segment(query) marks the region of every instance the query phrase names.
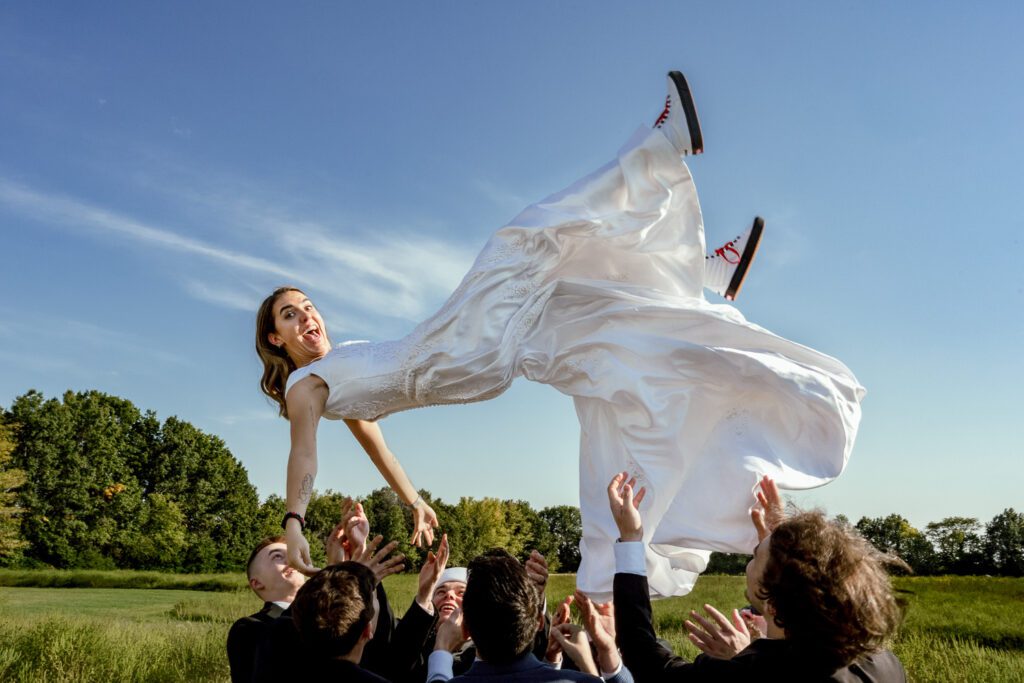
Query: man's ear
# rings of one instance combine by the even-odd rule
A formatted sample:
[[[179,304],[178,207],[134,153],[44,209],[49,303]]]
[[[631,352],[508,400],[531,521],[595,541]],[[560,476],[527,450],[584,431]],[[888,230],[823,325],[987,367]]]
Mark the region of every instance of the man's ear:
[[[249,585],[252,590],[258,594],[261,590],[265,589],[265,585],[256,578],[254,577],[249,579]]]
[[[361,634],[360,639],[367,641],[372,640],[374,634],[374,630],[372,620],[366,624]]]

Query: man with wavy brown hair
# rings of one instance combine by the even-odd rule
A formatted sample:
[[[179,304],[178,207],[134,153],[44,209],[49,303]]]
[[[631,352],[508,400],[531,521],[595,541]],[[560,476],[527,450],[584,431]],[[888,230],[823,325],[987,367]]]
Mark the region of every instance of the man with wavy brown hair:
[[[895,560],[878,552],[852,529],[828,520],[821,511],[801,512],[785,519],[780,496],[771,479],[764,477],[757,497],[762,506],[751,513],[760,540],[746,569],[748,601],[766,617],[766,636],[752,641],[746,625],[735,611],[733,622],[706,604],[711,620],[690,613],[696,623],[686,622],[691,641],[705,653],[690,663],[674,655],[656,641],[644,564],[643,541],[644,535],[639,508],[645,490],[632,491],[636,482],[623,473],[613,478],[608,488],[610,506],[621,536],[615,548],[616,572],[614,579],[615,627],[623,659],[639,683],[658,681],[748,680],[754,676],[771,680],[808,681],[906,682],[906,675],[897,657],[884,646],[898,628],[902,615],[884,565]]]

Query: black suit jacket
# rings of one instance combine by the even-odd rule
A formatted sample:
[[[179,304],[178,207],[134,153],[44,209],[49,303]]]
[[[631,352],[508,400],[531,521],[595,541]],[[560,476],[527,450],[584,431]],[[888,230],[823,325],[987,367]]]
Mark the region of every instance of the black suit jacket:
[[[248,683],[252,680],[257,648],[264,638],[271,623],[283,613],[283,608],[268,601],[260,611],[237,620],[229,630],[227,641],[227,651],[231,674],[232,683]]]
[[[616,573],[613,588],[617,638],[625,666],[629,668],[638,683],[677,683],[693,681],[738,681],[765,680],[906,683],[906,676],[901,664],[892,652],[887,650],[864,657],[847,667],[831,672],[813,668],[808,658],[783,639],[757,639],[732,659],[726,660],[700,655],[692,663],[678,657],[658,642],[654,631],[647,579],[636,574]]]
[[[303,669],[300,676],[294,676],[288,680],[303,680],[312,683],[335,681],[349,683],[389,683],[386,679],[353,663],[342,660],[323,660],[312,663],[309,668]]]
[[[251,678],[244,680],[259,683],[279,683],[284,680],[292,680],[298,674],[304,676],[309,669],[332,665],[332,660],[323,661],[307,649],[296,627],[289,608],[267,624],[262,631],[263,638],[257,643]],[[373,673],[378,677],[388,676],[391,640],[394,632],[394,616],[382,585],[378,584],[377,591],[379,614],[374,636],[365,646],[359,670]]]

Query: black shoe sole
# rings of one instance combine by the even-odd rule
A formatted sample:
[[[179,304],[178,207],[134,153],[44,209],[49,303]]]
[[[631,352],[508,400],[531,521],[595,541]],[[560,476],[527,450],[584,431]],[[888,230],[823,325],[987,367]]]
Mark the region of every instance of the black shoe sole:
[[[763,217],[755,217],[749,239],[725,294],[727,300],[735,300],[743,284],[749,268],[758,250],[765,223]]]
[[[692,154],[699,154],[703,152],[703,139],[693,97],[684,75],[678,71],[671,71],[667,74],[673,82],[680,97],[688,125]]]

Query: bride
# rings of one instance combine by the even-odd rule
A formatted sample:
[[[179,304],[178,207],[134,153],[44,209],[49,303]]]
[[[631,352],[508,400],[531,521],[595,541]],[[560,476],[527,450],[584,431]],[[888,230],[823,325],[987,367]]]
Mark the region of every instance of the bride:
[[[643,502],[647,571],[651,593],[666,596],[688,593],[712,551],[747,552],[756,544],[747,515],[750,495],[762,475],[771,475],[782,489],[819,487],[842,473],[854,443],[864,390],[841,362],[750,324],[732,305],[708,303],[705,287],[732,301],[738,293],[758,246],[764,222],[759,217],[745,232],[706,254],[702,217],[692,177],[681,157],[702,152],[703,143],[692,97],[682,73],[669,72],[667,103],[653,128],[640,127],[609,164],[524,211],[492,236],[457,289],[439,311],[402,339],[382,343],[348,342],[332,348],[324,321],[306,294],[292,287],[280,287],[263,302],[257,314],[256,347],[264,366],[261,387],[291,424],[285,527],[289,561],[303,572],[314,571],[302,529],[317,470],[316,430],[321,418],[342,419],[393,490],[412,509],[415,543],[432,544],[437,519],[386,445],[377,421],[393,413],[417,407],[485,400],[499,395],[520,375],[573,397],[580,422],[580,505],[583,527],[578,587],[596,597],[610,595],[617,531],[603,498],[606,481],[625,470],[648,492]]]

